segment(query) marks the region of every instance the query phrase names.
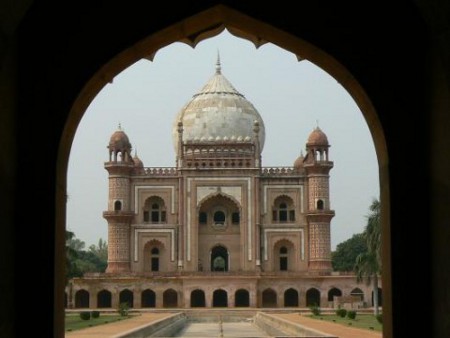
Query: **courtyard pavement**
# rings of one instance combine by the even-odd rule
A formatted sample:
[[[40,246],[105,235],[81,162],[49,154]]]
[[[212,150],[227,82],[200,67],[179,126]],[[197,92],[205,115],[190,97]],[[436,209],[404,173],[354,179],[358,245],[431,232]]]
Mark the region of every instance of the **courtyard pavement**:
[[[65,333],[65,338],[111,338],[135,328],[163,318],[178,312],[167,313],[153,312],[143,312],[138,315],[128,319],[75,331]],[[382,332],[370,331],[352,327],[348,327],[343,325],[311,318],[298,312],[286,313],[273,313],[267,312],[267,313],[302,325],[340,338],[382,338]],[[240,328],[236,327],[237,331]],[[212,337],[216,336],[215,333]]]

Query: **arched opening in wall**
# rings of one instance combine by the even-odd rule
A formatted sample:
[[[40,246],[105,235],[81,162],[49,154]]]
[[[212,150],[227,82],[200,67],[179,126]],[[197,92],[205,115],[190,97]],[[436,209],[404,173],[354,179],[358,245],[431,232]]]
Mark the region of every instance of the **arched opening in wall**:
[[[159,249],[157,248],[153,248],[151,251],[151,271],[159,271]]]
[[[339,297],[342,296],[342,291],[340,289],[336,288],[333,288],[328,291],[328,302],[333,302],[335,296]]]
[[[277,307],[277,294],[275,290],[271,289],[265,289],[262,293],[262,307],[266,308],[269,307]]]
[[[235,292],[235,307],[249,307],[250,305],[250,298],[249,293],[247,290],[243,289],[240,289]]]
[[[172,289],[168,289],[163,292],[163,307],[166,308],[174,308],[178,307],[178,295],[176,291]]]
[[[165,254],[166,252],[164,244],[160,241],[156,239],[151,239],[143,245],[143,259],[144,271],[157,272],[166,270],[165,264],[161,263],[164,261]]]
[[[216,289],[213,293],[213,307],[227,307],[228,305],[228,295],[226,291],[221,289],[217,290]]]
[[[124,304],[125,302],[129,308],[133,308],[134,306],[134,298],[133,293],[131,290],[127,289],[123,290],[119,293],[119,304]]]
[[[306,306],[308,307],[312,306],[316,306],[320,307],[321,306],[320,297],[320,292],[318,289],[314,288],[311,288],[307,290],[306,295]]]
[[[89,308],[89,292],[85,290],[78,290],[75,294],[75,307],[78,308]]]
[[[211,266],[211,271],[224,271],[222,272],[228,271],[229,267],[229,258],[228,249],[223,246],[219,245],[212,248],[210,256]]]
[[[111,308],[112,306],[112,295],[110,291],[106,290],[101,290],[97,295],[97,307],[100,308]]]
[[[288,288],[284,293],[284,306],[287,307],[297,307],[299,304],[299,296],[298,291],[292,288]]]
[[[197,289],[191,292],[190,302],[190,306],[193,307],[205,307],[206,305],[205,294],[203,290]]]
[[[363,302],[365,298],[364,296],[364,292],[359,288],[354,288],[350,293],[350,295],[355,297],[359,298],[359,300]]]
[[[141,306],[144,308],[152,308],[156,306],[156,295],[154,291],[150,289],[147,289],[143,291],[141,295]]]
[[[191,18],[205,28],[202,33],[195,34],[189,28],[171,27],[171,33],[164,36],[162,45],[149,38],[139,43],[140,47],[146,47],[144,53],[142,48],[126,51],[113,60],[87,84],[80,96],[75,103],[69,118],[68,125],[65,135],[60,154],[62,161],[58,170],[58,178],[59,186],[65,187],[65,168],[75,130],[92,99],[114,76],[133,63],[144,59],[150,55],[151,60],[156,52],[163,52],[163,47],[180,39],[180,35],[186,37],[186,42],[194,46],[199,42],[221,32],[225,27],[236,35],[248,39],[258,46],[263,45],[266,41],[270,41],[298,56],[301,60],[310,60],[325,70],[339,81],[357,101],[360,108],[366,118],[370,123],[369,127],[372,133],[379,156],[379,162],[382,168],[381,173],[387,178],[386,166],[387,154],[385,150],[384,137],[375,112],[369,100],[365,95],[364,91],[348,72],[331,57],[305,42],[287,35],[270,27],[266,27],[257,21],[235,20],[229,21],[229,17],[242,19],[239,14],[222,8],[222,15],[215,16],[210,20],[219,20],[216,26],[212,25],[206,18]],[[386,194],[380,198],[385,208],[382,208],[382,219],[384,229],[388,229],[387,223],[388,189],[385,189]],[[63,194],[57,198],[59,205],[63,211],[65,207],[62,202],[66,193],[70,196],[74,196],[75,192],[62,190]],[[63,226],[56,231],[64,231],[65,219],[59,218],[57,224]],[[68,229],[73,229],[74,224],[70,224],[68,220]],[[321,127],[324,120],[320,117],[319,120]],[[193,39],[189,40],[188,36],[197,36]],[[219,27],[213,30],[207,27]],[[300,86],[294,91],[298,93]],[[309,63],[303,61],[299,64]],[[121,119],[117,118],[114,123]],[[384,314],[389,313],[383,310]],[[110,120],[115,120],[112,116]],[[59,248],[62,252],[63,248]]]
[[[294,257],[296,252],[298,253],[301,250],[296,250],[295,246],[290,240],[282,239],[275,243],[273,251],[274,263],[274,271],[287,271],[292,270],[295,266],[295,261]]]

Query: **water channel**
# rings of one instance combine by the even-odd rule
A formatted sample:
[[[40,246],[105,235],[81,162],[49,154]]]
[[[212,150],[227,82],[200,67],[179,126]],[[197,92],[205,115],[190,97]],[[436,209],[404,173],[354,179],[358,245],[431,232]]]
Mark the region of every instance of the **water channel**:
[[[116,338],[139,338],[162,337],[185,337],[208,338],[218,337],[241,338],[298,337],[335,337],[305,327],[301,325],[293,323],[272,315],[260,312],[253,314],[243,313],[235,314],[227,312],[214,314],[202,312],[191,312],[189,313],[178,313],[163,319],[157,323],[142,327],[138,330],[126,334]]]

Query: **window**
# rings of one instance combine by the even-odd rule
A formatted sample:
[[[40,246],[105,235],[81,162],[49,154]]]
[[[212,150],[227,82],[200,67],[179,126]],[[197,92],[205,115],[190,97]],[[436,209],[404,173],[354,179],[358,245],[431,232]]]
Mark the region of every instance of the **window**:
[[[153,203],[155,204],[152,204],[151,219],[152,223],[158,223],[160,220],[160,210],[159,205],[157,203]]]
[[[143,214],[143,222],[160,223],[167,223],[166,214],[166,210],[164,200],[159,197],[155,196],[146,200],[144,207]]]
[[[159,249],[157,248],[153,248],[151,251],[151,271],[159,271]]]
[[[322,200],[317,200],[317,209],[319,210],[323,210],[324,208],[324,201]]]
[[[289,197],[285,196],[284,197],[280,197],[275,200],[274,209],[273,207],[272,214],[272,221],[275,222],[295,222],[295,211],[292,200]]]
[[[279,255],[280,271],[287,271],[288,269],[288,250],[285,246],[281,247],[279,251]]]
[[[279,208],[279,221],[282,222],[286,222],[288,218],[287,217],[287,205],[284,203],[280,203]]]
[[[200,212],[199,215],[199,224],[207,224],[207,213],[205,212]]]
[[[240,222],[240,216],[239,212],[233,212],[232,215],[232,224],[239,224]]]
[[[225,224],[225,213],[222,211],[217,211],[214,213],[214,217],[213,217],[215,225],[216,224],[221,224],[221,225]]]
[[[120,211],[122,209],[122,205],[121,201],[117,200],[114,203],[114,211]]]

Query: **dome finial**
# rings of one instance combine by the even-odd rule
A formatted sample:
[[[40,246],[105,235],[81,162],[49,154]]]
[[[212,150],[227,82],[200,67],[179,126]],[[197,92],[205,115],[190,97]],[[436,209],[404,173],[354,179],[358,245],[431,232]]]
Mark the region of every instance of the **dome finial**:
[[[216,70],[216,74],[220,74],[221,72],[221,65],[220,58],[219,49],[217,52]]]
[[[122,130],[121,123],[119,122],[118,126],[118,130]]]

